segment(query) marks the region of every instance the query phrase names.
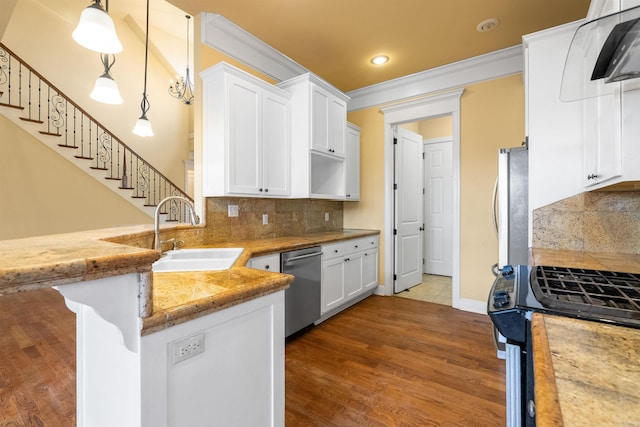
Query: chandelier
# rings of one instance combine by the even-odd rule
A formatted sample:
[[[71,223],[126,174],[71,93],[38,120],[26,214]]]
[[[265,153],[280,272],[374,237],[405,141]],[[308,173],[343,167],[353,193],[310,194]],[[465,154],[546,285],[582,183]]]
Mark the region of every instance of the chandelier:
[[[185,77],[179,76],[175,83],[171,82],[168,90],[169,94],[176,98],[187,105],[191,105],[194,99],[193,84],[190,78],[189,63],[189,21],[191,17],[189,15],[185,15],[187,22],[187,51],[186,72]]]

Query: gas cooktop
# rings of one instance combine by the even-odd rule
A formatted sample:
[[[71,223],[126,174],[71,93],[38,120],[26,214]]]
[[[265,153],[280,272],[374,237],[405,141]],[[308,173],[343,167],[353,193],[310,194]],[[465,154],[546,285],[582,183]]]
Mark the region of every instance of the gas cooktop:
[[[574,268],[539,266],[532,270],[530,281],[531,288],[537,300],[545,307],[556,310],[567,311],[575,311],[589,317],[597,317],[601,320],[616,323],[629,324],[640,327],[640,274],[635,274]]]

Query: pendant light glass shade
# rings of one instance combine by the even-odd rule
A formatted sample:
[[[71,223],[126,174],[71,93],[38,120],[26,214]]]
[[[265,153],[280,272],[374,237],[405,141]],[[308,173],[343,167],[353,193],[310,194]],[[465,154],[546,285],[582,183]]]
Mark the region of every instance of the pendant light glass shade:
[[[91,92],[90,97],[96,101],[108,104],[122,104],[123,100],[119,92],[117,84],[110,74],[110,70],[115,62],[115,56],[111,55],[113,60],[110,64],[108,54],[101,54],[101,60],[104,66],[104,73],[97,79],[92,92]]]
[[[149,137],[154,136],[150,121],[147,119],[146,115],[142,115],[136,122],[133,132],[135,134],[142,137]]]
[[[141,115],[134,126],[133,133],[142,137],[150,137],[154,135],[151,126],[151,124],[146,115],[149,110],[150,106],[147,96],[147,75],[149,43],[149,0],[146,1],[146,26],[145,49],[144,74],[144,84],[143,95],[141,103]]]
[[[96,81],[93,90],[90,95],[91,98],[99,102],[110,104],[122,104],[123,100],[121,96],[116,82],[109,75],[101,75]]]
[[[122,45],[118,38],[113,21],[107,13],[102,7],[99,0],[95,0],[93,4],[86,8],[82,13],[78,25],[71,35],[77,43],[86,48],[97,52],[104,53],[113,54],[121,52],[123,49]]]

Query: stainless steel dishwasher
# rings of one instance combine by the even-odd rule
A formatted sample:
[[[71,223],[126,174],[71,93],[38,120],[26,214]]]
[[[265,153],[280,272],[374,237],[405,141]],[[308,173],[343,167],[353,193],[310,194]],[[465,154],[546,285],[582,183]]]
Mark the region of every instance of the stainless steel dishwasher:
[[[316,246],[298,250],[281,253],[281,272],[295,276],[294,282],[285,291],[285,333],[287,337],[313,323],[321,317],[321,246]]]

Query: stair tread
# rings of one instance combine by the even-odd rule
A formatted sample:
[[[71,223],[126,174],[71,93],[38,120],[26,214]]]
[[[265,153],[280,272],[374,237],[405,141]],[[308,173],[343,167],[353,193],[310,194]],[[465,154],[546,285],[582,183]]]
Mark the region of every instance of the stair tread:
[[[62,135],[63,134],[57,133],[53,133],[44,131],[40,131],[40,134],[52,136],[56,136],[61,137]]]
[[[118,187],[119,189],[126,190],[134,190],[134,187]]]
[[[78,156],[73,156],[76,158],[86,160],[93,160],[93,158],[92,157]]]
[[[105,170],[103,171],[109,170],[108,168],[104,167],[97,167],[91,166],[90,169],[97,170]]]
[[[35,119],[28,118],[22,117],[20,117],[20,120],[33,123],[42,124],[44,123],[44,121]]]
[[[11,108],[19,109],[24,110],[24,107],[16,105],[0,102],[0,106],[3,106]]]
[[[79,148],[78,146],[74,146],[65,144],[58,144],[59,147],[67,148],[71,148],[75,149]]]

